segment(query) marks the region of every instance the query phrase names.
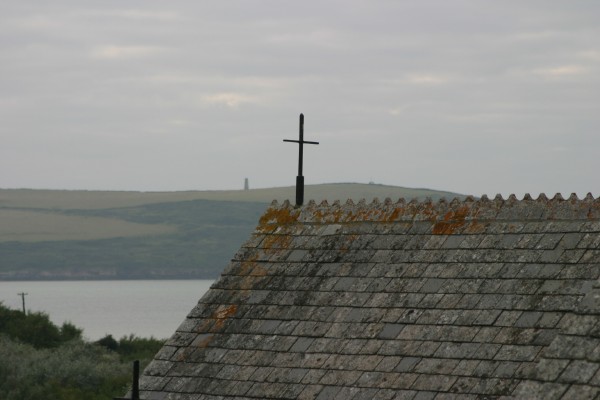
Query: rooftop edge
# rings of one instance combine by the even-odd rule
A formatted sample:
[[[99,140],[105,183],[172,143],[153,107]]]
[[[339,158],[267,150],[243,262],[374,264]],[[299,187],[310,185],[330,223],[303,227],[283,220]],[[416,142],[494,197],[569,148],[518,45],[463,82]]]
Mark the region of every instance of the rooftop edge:
[[[574,193],[565,199],[559,192],[551,200],[543,193],[535,199],[528,193],[520,201],[513,193],[505,199],[499,194],[492,199],[485,195],[478,199],[469,195],[463,200],[456,198],[449,201],[444,198],[434,202],[430,198],[423,201],[400,199],[395,202],[387,197],[383,202],[376,198],[368,204],[364,199],[356,203],[350,199],[343,203],[336,201],[330,204],[325,200],[318,204],[312,199],[306,205],[299,207],[294,206],[287,200],[282,203],[273,201],[260,220],[258,230],[270,231],[273,226],[300,223],[326,224],[333,223],[423,221],[429,221],[433,223],[444,223],[460,221],[513,220],[600,220],[600,197],[594,198],[590,192],[582,200]]]

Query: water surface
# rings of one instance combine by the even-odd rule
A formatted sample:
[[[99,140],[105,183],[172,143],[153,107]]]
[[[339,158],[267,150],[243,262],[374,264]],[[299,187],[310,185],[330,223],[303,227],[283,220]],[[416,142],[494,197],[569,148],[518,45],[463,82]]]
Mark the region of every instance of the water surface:
[[[110,333],[116,338],[131,334],[144,337],[169,338],[214,281],[210,280],[128,280],[125,281],[0,281],[0,302],[13,309],[22,309],[21,297],[17,294],[23,292],[28,293],[25,297],[26,309],[32,311],[44,311],[55,324],[62,325],[66,320],[83,329],[84,336],[93,341]]]

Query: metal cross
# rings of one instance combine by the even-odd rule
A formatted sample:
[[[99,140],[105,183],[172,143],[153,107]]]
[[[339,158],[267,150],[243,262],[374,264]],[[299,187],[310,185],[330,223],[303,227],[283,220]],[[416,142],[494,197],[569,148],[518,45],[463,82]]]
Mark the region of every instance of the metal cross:
[[[302,206],[304,199],[304,188],[303,165],[303,144],[313,144],[318,145],[320,142],[304,141],[304,115],[300,113],[299,122],[299,140],[290,140],[284,139],[283,142],[291,142],[299,144],[299,154],[298,171],[298,175],[296,181],[296,206]]]

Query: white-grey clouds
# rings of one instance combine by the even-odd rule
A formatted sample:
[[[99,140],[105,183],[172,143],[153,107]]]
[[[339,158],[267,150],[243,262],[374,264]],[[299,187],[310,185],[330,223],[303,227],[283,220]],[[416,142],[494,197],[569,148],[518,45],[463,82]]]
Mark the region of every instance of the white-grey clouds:
[[[65,0],[53,2],[5,2],[0,8],[0,187],[164,190],[237,188],[248,175],[252,186],[292,185],[295,173],[295,148],[280,141],[297,135],[297,114],[306,113],[306,138],[321,141],[320,147],[306,149],[306,182],[373,181],[389,184],[436,188],[476,194],[557,192],[600,193],[596,171],[600,168],[599,102],[600,50],[599,5],[586,1],[376,1],[259,1],[203,2],[181,1],[82,2]]]

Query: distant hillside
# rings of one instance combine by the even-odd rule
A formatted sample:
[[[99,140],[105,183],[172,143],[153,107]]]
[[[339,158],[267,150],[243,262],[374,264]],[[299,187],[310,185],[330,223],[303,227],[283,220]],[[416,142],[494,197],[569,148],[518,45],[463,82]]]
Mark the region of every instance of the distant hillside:
[[[83,191],[12,189],[0,189],[0,208],[5,207],[52,209],[99,209],[134,206],[147,204],[199,200],[255,202],[269,203],[273,200],[283,201],[287,199],[291,201],[295,200],[295,186],[260,189],[217,191],[144,192],[124,191]],[[449,200],[455,197],[464,198],[462,194],[426,189],[417,189],[376,184],[343,183],[306,185],[304,198],[308,201],[312,199],[319,202],[325,199],[329,201],[352,199],[356,201],[364,198],[369,201],[376,197],[382,200],[389,197],[395,200],[401,198],[410,199],[414,198],[423,199],[430,197],[435,200],[445,197]]]
[[[115,279],[216,278],[245,239],[249,236],[267,205],[274,199],[281,201],[295,198],[295,187],[285,187],[242,191],[129,192],[77,191],[11,189],[0,189],[0,279]],[[305,198],[320,201],[373,199],[426,198],[434,199],[464,197],[455,193],[369,184],[324,184],[305,187]]]

